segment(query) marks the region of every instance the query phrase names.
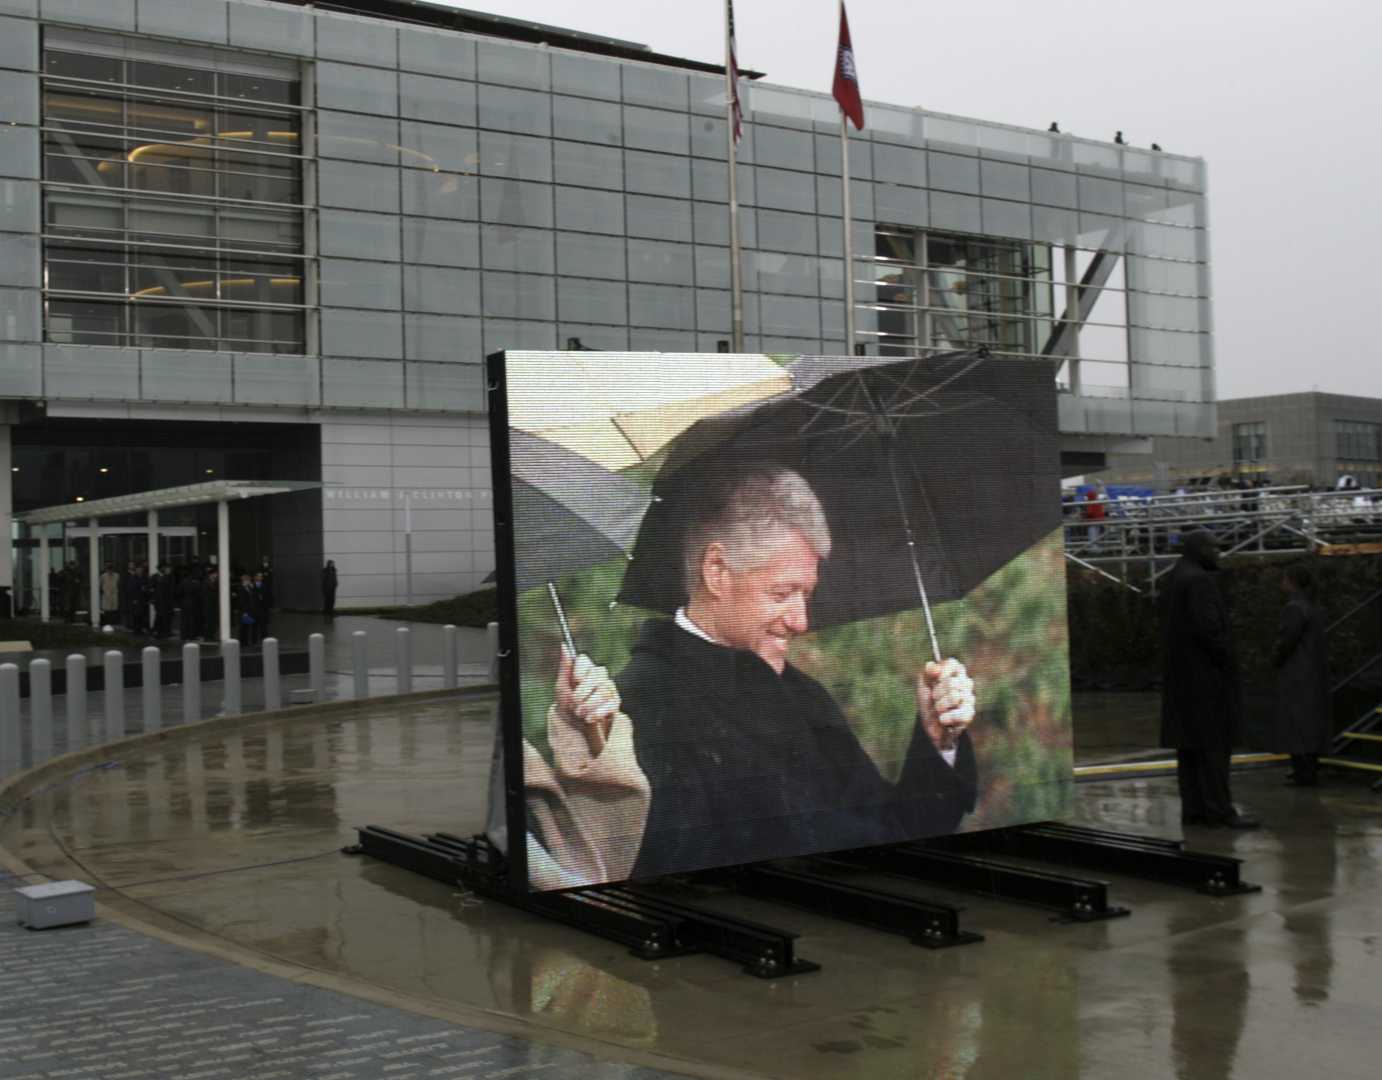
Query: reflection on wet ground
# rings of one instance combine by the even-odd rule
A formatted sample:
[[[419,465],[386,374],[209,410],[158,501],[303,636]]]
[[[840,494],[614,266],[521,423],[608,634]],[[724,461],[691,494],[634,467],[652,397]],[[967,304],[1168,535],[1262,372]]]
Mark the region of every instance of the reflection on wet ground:
[[[660,1051],[687,1062],[688,1072],[718,1066],[778,1077],[1239,1077],[1278,1076],[1309,1069],[1339,1077],[1373,1075],[1382,1042],[1375,1020],[1379,938],[1382,934],[1382,799],[1342,779],[1319,790],[1284,788],[1279,769],[1238,775],[1235,795],[1268,823],[1259,833],[1195,832],[1192,846],[1244,857],[1261,894],[1219,900],[1117,877],[1112,898],[1135,912],[1129,919],[1082,925],[1054,924],[1047,913],[929,888],[920,892],[963,904],[965,925],[988,936],[985,944],[932,952],[802,911],[712,892],[703,898],[717,908],[802,932],[799,953],[825,966],[819,974],[772,982],[752,980],[721,960],[697,956],[646,963],[609,944],[389,866],[339,854],[361,824],[381,824],[407,831],[476,832],[482,825],[493,721],[493,704],[472,699],[382,707],[372,718],[317,716],[248,726],[132,754],[118,766],[82,774],[22,805],[0,823],[0,843],[42,872],[98,882],[113,902],[283,961],[349,976],[400,995],[399,1002],[441,1002],[527,1018],[537,1038],[552,1029],[609,1046]],[[1174,779],[1090,783],[1077,788],[1075,820],[1126,831],[1180,835]]]

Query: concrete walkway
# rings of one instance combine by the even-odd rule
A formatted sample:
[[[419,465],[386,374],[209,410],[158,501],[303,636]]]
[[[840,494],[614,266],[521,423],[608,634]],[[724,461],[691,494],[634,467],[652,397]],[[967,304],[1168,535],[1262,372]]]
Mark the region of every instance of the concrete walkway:
[[[26,881],[0,870],[0,1065],[3,1080],[46,1080],[50,1078],[226,1080],[382,1080],[431,1080],[437,1078],[580,1080],[656,1080],[671,1073],[598,1061],[588,1054],[467,1027],[244,966],[175,945],[104,919],[89,925],[41,931],[22,929],[14,920],[13,889]]]

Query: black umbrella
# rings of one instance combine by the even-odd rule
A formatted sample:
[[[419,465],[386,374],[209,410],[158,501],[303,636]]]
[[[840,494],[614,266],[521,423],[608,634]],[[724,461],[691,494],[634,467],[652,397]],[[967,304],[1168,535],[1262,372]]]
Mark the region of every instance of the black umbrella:
[[[930,602],[959,598],[1028,547],[1060,527],[1059,455],[1053,370],[1045,362],[997,360],[980,351],[887,362],[862,358],[807,357],[791,366],[795,389],[774,399],[697,422],[673,443],[652,490],[654,501],[643,520],[619,597],[622,602],[669,613],[687,601],[681,570],[686,533],[709,491],[743,470],[769,465],[790,466],[806,479],[824,506],[834,544],[811,605],[810,624],[818,629],[922,606],[931,627]],[[938,661],[941,653],[931,629],[932,647]]]
[[[510,470],[512,484],[516,591],[522,591],[629,552],[651,497],[631,481],[553,443],[515,429],[510,429]]]

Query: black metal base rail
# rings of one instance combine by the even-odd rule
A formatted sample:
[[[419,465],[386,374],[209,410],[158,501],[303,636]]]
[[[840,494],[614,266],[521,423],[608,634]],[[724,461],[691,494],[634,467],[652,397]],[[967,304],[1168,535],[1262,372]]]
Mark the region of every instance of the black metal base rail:
[[[821,965],[796,957],[795,940],[799,935],[778,928],[712,912],[659,896],[649,886],[605,886],[598,889],[602,895],[626,900],[662,913],[683,918],[680,941],[692,951],[701,951],[740,963],[746,972],[761,978],[775,978],[818,971]]]
[[[984,941],[982,934],[960,929],[959,909],[870,886],[866,886],[802,868],[765,865],[743,867],[710,875],[714,880],[728,884],[743,894],[779,902],[837,919],[904,936],[915,945],[935,949]],[[857,871],[857,867],[825,859],[813,860],[817,865]]]
[[[529,892],[511,887],[505,877],[501,859],[484,838],[466,839],[442,832],[420,839],[374,825],[358,830],[359,843],[346,852],[364,854],[447,883],[462,885],[484,896],[628,946],[637,957],[654,960],[702,951],[741,964],[747,973],[766,979],[818,971],[819,965],[795,956],[796,933],[720,914],[666,898],[643,886],[605,885],[559,892]]]
[[[936,849],[918,844],[905,844],[900,846],[860,850],[831,856],[848,863],[960,890],[973,892],[1053,910],[1067,921],[1087,922],[1129,915],[1129,909],[1108,904],[1108,883],[1003,863],[985,857]]]
[[[1049,822],[973,835],[988,835],[995,849],[1019,857],[1079,866],[1191,888],[1212,896],[1240,895],[1261,891],[1261,887],[1241,880],[1242,860],[1215,854],[1185,850],[1181,841],[1112,832],[1063,823]]]

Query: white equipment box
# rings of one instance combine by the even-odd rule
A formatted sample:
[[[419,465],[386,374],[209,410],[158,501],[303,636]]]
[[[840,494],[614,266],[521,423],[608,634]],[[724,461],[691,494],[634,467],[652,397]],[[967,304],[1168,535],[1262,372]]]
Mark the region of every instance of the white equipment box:
[[[18,923],[33,929],[43,929],[92,921],[95,917],[94,888],[80,881],[68,880],[18,888],[15,890]]]

